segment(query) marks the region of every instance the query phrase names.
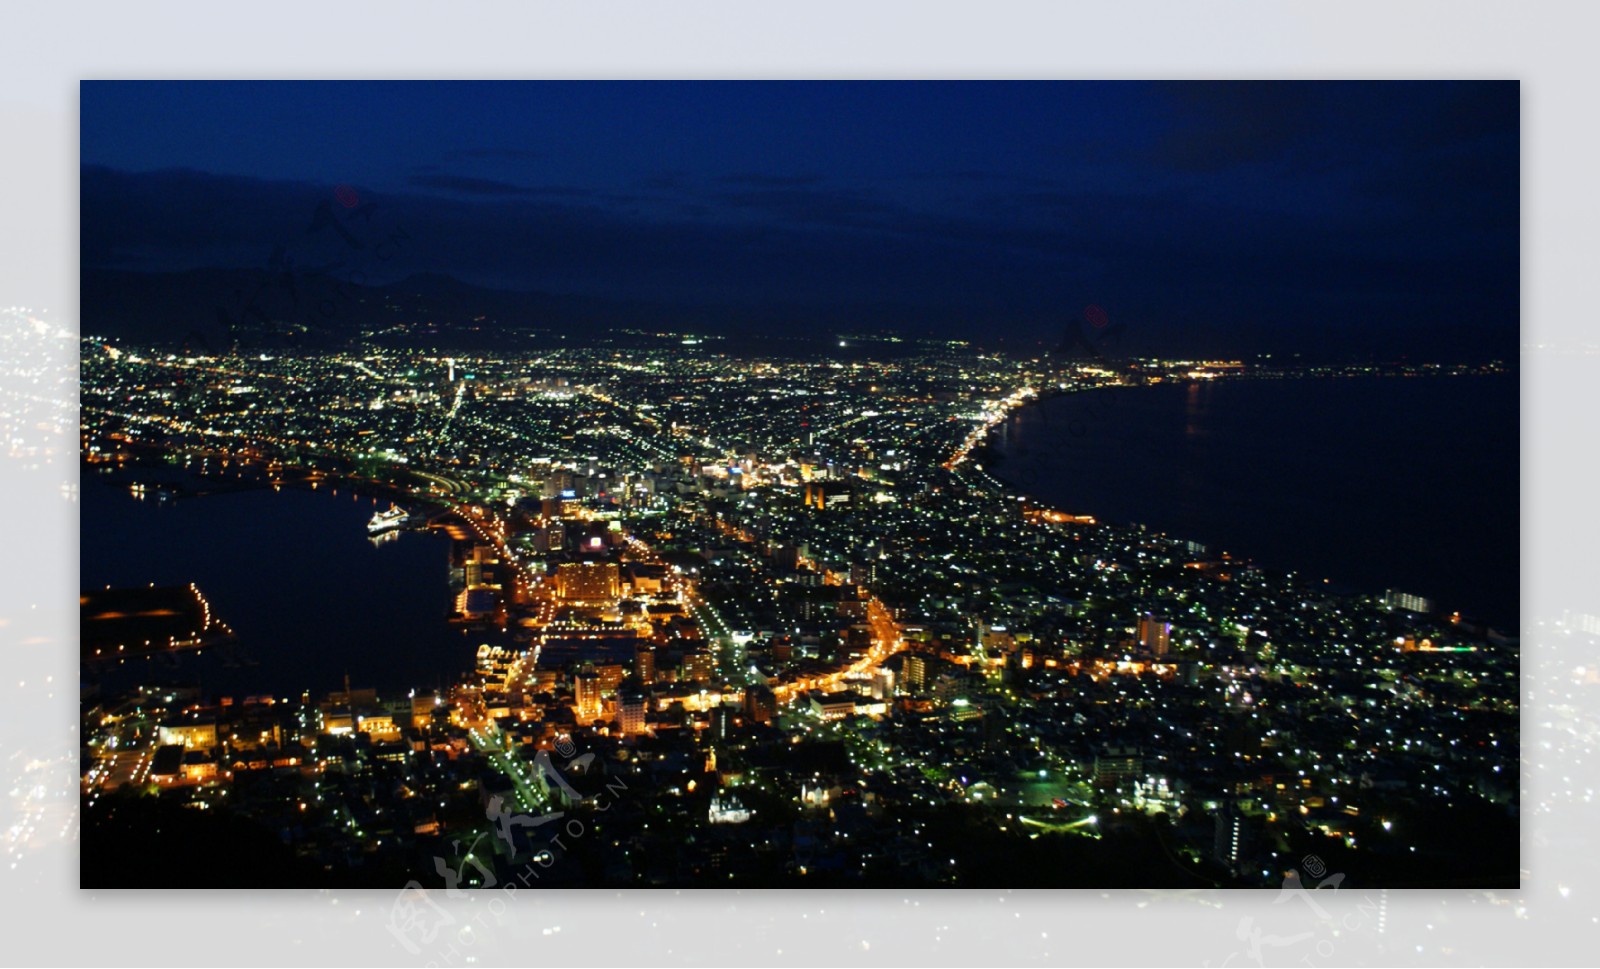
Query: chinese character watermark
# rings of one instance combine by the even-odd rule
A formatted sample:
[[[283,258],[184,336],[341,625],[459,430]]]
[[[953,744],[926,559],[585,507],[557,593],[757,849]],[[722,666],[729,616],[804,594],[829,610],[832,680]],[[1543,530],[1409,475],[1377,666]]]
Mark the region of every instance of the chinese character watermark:
[[[584,820],[569,813],[571,808],[581,805],[588,813],[605,814],[628,784],[620,778],[609,779],[596,793],[583,794],[553,762],[548,751],[540,750],[532,761],[541,786],[570,809],[550,811],[536,816],[511,810],[504,795],[491,795],[484,810],[488,828],[480,832],[462,849],[461,839],[452,840],[455,860],[436,855],[431,861],[446,898],[460,904],[475,905],[481,897],[485,903],[482,911],[469,910],[470,917],[464,920],[437,902],[417,879],[407,883],[391,906],[387,927],[408,954],[428,957],[430,965],[453,964],[462,956],[462,949],[477,944],[480,932],[489,933],[501,923],[507,899],[521,888],[531,887],[591,830]],[[564,770],[579,773],[589,771],[596,757],[593,751],[574,758],[575,748],[568,740],[557,747],[557,753],[569,757]],[[518,871],[496,863],[497,855],[509,859],[527,858]]]

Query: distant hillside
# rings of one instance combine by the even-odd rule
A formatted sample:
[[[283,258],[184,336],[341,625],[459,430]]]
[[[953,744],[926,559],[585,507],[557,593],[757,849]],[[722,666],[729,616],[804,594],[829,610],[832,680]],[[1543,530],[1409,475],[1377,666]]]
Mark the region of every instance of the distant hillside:
[[[839,335],[870,331],[909,337],[964,337],[986,328],[958,315],[909,306],[880,303],[854,307],[784,304],[737,306],[711,302],[688,305],[480,287],[444,274],[422,273],[385,285],[357,286],[307,272],[287,278],[264,270],[200,269],[168,274],[85,268],[81,280],[81,333],[145,343],[190,344],[198,349],[322,347],[346,346],[366,333],[379,345],[490,349],[527,346],[539,340],[585,340],[608,330],[632,329],[721,335],[732,345],[754,341],[772,349],[833,345]]]
[[[288,278],[265,270],[199,269],[168,274],[85,268],[81,280],[81,333],[146,343],[191,345],[201,350],[347,347],[357,341],[392,347],[500,350],[586,341],[622,329],[719,335],[723,349],[760,348],[764,352],[839,350],[837,339],[867,331],[907,338],[963,339],[980,348],[1030,354],[1051,349],[1085,326],[1069,311],[1008,332],[1001,318],[974,317],[952,310],[887,303],[736,306],[711,302],[692,305],[480,287],[443,274],[421,273],[387,285],[357,286],[305,271]],[[1232,336],[1200,321],[1127,322],[1117,352],[1131,356],[1198,355],[1247,356],[1270,353],[1334,362],[1363,361],[1514,362],[1517,350],[1514,329],[1454,324],[1354,319],[1312,330],[1234,321]],[[912,349],[879,343],[830,354],[852,356],[857,349],[883,356]]]
[[[604,328],[634,325],[635,321],[703,315],[675,313],[671,307],[567,295],[481,288],[442,274],[421,274],[387,285],[360,286],[309,273],[286,276],[262,270],[201,269],[174,273],[144,273],[114,270],[84,270],[81,282],[81,330],[84,334],[121,338],[143,343],[181,343],[218,350],[237,344],[244,347],[326,347],[346,344],[366,333],[376,342],[397,345],[495,346],[524,338],[532,331],[579,333]]]

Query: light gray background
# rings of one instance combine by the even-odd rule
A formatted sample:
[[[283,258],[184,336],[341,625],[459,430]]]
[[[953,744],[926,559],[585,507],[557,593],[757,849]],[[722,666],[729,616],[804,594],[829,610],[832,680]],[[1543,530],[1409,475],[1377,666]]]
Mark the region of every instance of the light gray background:
[[[8,5],[0,15],[0,307],[30,307],[0,317],[0,409],[24,410],[24,445],[0,440],[0,711],[0,959],[31,964],[206,964],[906,964],[1593,964],[1600,935],[1600,879],[1593,874],[1599,687],[1576,670],[1600,666],[1596,637],[1579,632],[1584,615],[1598,616],[1595,412],[1600,414],[1600,339],[1591,320],[1600,301],[1595,5],[1484,2],[1162,3],[569,2],[563,3],[217,3]],[[1524,887],[1518,893],[1322,891],[1311,900],[1262,892],[531,893],[450,906],[457,923],[417,954],[404,950],[387,928],[395,893],[86,893],[77,888],[76,577],[77,552],[75,385],[77,313],[77,80],[163,78],[1220,78],[1513,78],[1523,80],[1523,303]],[[49,355],[24,371],[12,365],[19,349]],[[1283,942],[1250,950],[1252,932]]]

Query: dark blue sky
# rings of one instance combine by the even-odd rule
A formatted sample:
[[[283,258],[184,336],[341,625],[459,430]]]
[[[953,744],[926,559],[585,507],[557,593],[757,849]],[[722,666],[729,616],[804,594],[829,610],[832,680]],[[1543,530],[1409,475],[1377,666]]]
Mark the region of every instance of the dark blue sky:
[[[431,83],[85,82],[82,87],[82,253],[85,267],[157,271],[207,266],[260,267],[273,248],[303,232],[309,208],[347,184],[414,240],[383,272],[441,271],[478,285],[630,300],[660,308],[661,322],[692,322],[697,306],[748,312],[752,320],[810,318],[832,326],[880,326],[1026,341],[1060,329],[1091,302],[1161,346],[1234,352],[1352,345],[1377,354],[1470,348],[1514,356],[1518,321],[1519,91],[1516,82],[1284,83]]]

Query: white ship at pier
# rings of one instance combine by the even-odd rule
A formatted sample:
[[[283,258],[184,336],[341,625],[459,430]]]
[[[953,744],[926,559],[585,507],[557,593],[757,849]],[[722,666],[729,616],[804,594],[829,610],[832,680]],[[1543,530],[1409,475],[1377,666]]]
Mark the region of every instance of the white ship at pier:
[[[376,535],[400,528],[407,524],[410,519],[409,513],[404,509],[392,505],[388,510],[375,513],[369,521],[367,526],[369,535]]]

